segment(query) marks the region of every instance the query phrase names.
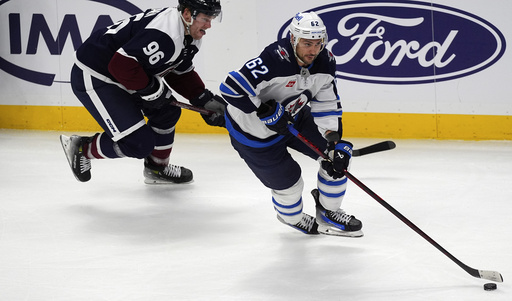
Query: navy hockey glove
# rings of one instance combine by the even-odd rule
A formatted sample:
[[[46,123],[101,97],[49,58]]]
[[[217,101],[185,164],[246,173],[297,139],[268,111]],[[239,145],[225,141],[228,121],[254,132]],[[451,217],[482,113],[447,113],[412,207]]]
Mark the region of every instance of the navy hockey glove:
[[[262,103],[257,111],[257,115],[264,124],[271,130],[281,135],[289,134],[288,125],[289,122],[293,121],[292,117],[289,114],[281,104],[272,99],[266,103]]]
[[[191,104],[197,106],[202,107],[216,113],[209,115],[201,114],[202,117],[208,125],[214,126],[225,127],[225,119],[224,115],[226,103],[222,97],[213,93],[207,89],[205,89],[204,92],[194,99],[190,101]]]
[[[172,92],[163,82],[163,78],[156,76],[152,76],[149,83],[146,87],[142,89],[137,91],[141,98],[144,100],[143,105],[144,108],[155,109],[161,108],[164,104],[169,103],[173,99]]]
[[[347,141],[340,140],[338,133],[332,133],[327,135],[326,139],[328,140],[327,150],[326,151],[328,155],[329,159],[322,160],[321,165],[324,170],[326,170],[327,174],[335,179],[341,178],[345,176],[345,170],[348,170],[350,162],[352,155],[352,150],[353,144]]]

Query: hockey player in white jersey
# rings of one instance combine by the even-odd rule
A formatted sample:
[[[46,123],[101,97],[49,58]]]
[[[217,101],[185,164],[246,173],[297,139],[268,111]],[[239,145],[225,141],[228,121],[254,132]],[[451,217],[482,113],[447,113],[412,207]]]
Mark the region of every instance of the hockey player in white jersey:
[[[291,21],[289,38],[281,39],[266,47],[257,58],[249,60],[239,71],[231,71],[219,89],[227,102],[226,111],[226,127],[229,132],[232,144],[242,158],[264,185],[271,189],[272,199],[278,220],[307,234],[323,234],[354,237],[363,236],[361,221],[343,211],[340,207],[346,190],[347,179],[343,171],[349,168],[353,144],[342,139],[342,109],[335,82],[335,74],[336,64],[334,56],[325,47],[327,40],[326,26],[315,12],[297,14]],[[302,195],[304,184],[301,174],[301,168],[288,151],[288,146],[318,161],[320,165],[317,177],[317,188],[312,191],[316,204],[316,218],[303,212],[303,202]],[[287,125],[291,123],[304,136],[329,154],[330,160],[323,160],[311,149],[290,133]]]
[[[179,6],[175,8],[150,9],[95,32],[77,49],[75,62],[71,75],[71,83],[73,91],[104,131],[91,137],[71,136],[61,136],[62,145],[74,175],[80,181],[85,182],[91,178],[91,159],[99,159],[128,157],[144,159],[144,172],[145,182],[149,184],[187,183],[193,181],[193,174],[189,169],[171,164],[169,160],[174,141],[175,127],[181,113],[181,109],[170,104],[174,98],[172,90],[186,98],[194,105],[217,111],[213,116],[202,116],[209,125],[224,126],[224,99],[206,89],[204,83],[194,69],[192,59],[199,50],[202,38],[212,26],[212,21],[221,19],[221,9],[220,0],[179,0]],[[148,118],[147,125],[144,117]]]

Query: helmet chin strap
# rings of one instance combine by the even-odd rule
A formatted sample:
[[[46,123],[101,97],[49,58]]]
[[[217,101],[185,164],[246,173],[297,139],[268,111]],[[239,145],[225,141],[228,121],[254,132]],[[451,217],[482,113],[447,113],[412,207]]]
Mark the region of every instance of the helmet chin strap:
[[[295,38],[295,36],[291,35],[291,42],[294,53],[294,54],[296,58],[301,64],[306,65],[306,63],[301,60],[297,54],[296,49],[296,47],[300,39],[301,38]]]
[[[306,66],[307,64],[300,59],[296,53],[294,49],[296,59],[302,64]]]
[[[185,27],[186,35],[190,35],[190,27],[192,26],[194,19],[191,15],[191,20],[190,22],[186,21],[184,17],[183,18],[183,14],[180,14],[180,16],[182,20],[185,25]]]

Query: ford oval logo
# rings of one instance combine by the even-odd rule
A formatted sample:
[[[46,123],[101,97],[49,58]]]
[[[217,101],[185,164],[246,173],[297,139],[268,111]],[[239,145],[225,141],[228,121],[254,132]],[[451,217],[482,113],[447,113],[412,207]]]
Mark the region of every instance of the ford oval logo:
[[[327,48],[332,51],[337,61],[336,77],[344,79],[362,82],[389,84],[412,84],[429,83],[450,80],[470,75],[483,70],[497,62],[505,52],[506,44],[504,36],[495,26],[478,16],[458,9],[433,3],[410,1],[350,1],[321,6],[304,11],[315,11],[325,23],[329,37]],[[289,21],[282,26],[278,34],[278,38],[287,37]]]

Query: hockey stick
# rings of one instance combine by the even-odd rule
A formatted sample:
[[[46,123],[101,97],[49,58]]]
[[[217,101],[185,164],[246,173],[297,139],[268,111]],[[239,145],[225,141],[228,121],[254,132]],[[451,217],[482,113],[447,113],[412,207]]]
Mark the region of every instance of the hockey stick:
[[[392,141],[385,141],[367,146],[360,149],[354,149],[352,156],[356,157],[383,151],[394,149],[397,145]],[[214,114],[215,112],[210,110],[185,103],[173,99],[170,103],[171,105],[201,113],[201,114],[210,115]]]
[[[170,103],[171,105],[183,108],[197,112],[202,113],[200,114],[211,115],[213,114],[216,113],[210,110],[192,105],[186,103],[180,102],[176,100],[172,100]]]
[[[397,145],[392,141],[384,141],[359,149],[354,149],[352,156],[361,156],[377,152],[389,150],[394,149]],[[324,153],[310,142],[290,124],[288,126],[289,131],[300,140],[305,143],[321,157],[326,158]]]
[[[373,153],[378,152],[394,149],[397,145],[392,141],[384,141],[375,144],[369,145],[369,146],[358,149],[354,149],[353,152],[352,156],[361,156]]]
[[[403,215],[359,180],[349,172],[345,170],[345,175],[354,183],[388,210],[408,226],[416,232],[463,269],[472,276],[497,282],[503,282],[503,277],[498,271],[478,270],[468,266],[456,258],[419,228]],[[328,156],[323,153],[313,144],[297,131],[292,125],[287,125],[291,133],[317,153],[324,159],[329,159]]]
[[[177,100],[173,97],[175,99],[170,101],[170,104],[177,107],[183,108],[197,112],[202,113],[200,114],[211,115],[215,113],[216,112],[203,108],[199,107],[189,104],[181,102]],[[163,79],[163,82],[171,91],[172,89],[165,79]]]

